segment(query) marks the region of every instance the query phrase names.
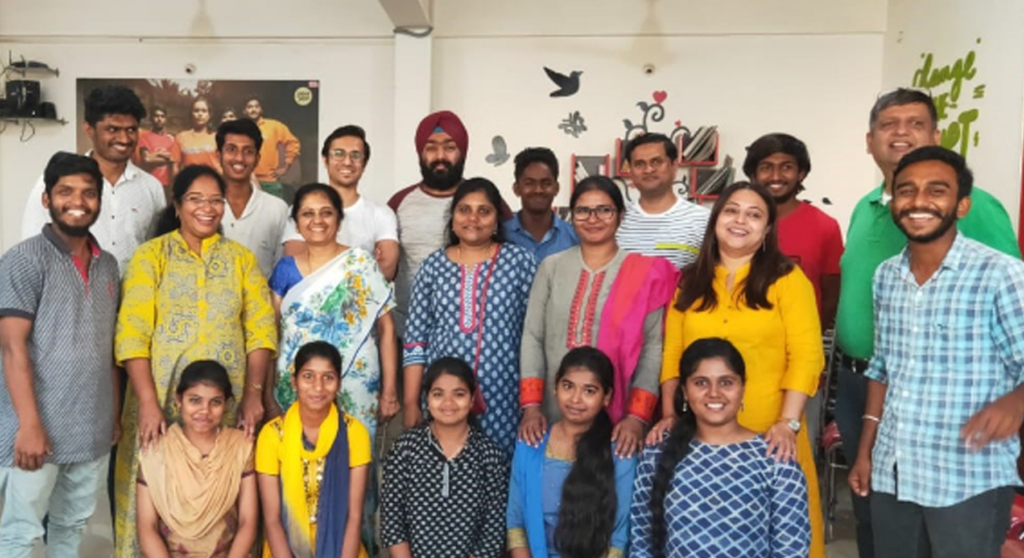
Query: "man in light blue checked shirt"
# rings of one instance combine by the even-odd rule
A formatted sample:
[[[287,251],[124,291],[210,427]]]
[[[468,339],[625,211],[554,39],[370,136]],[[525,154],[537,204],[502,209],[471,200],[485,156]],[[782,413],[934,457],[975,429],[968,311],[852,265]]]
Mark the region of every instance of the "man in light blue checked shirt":
[[[902,253],[884,262],[874,275],[875,351],[865,375],[870,379],[861,442],[849,479],[855,494],[870,497],[876,556],[880,558],[946,557],[951,558],[999,558],[1014,493],[1012,486],[1021,484],[1015,466],[1020,447],[1018,435],[1024,412],[1024,263],[959,234],[955,223],[970,211],[973,176],[960,155],[936,145],[914,150],[902,158],[895,171],[891,214],[909,241]]]

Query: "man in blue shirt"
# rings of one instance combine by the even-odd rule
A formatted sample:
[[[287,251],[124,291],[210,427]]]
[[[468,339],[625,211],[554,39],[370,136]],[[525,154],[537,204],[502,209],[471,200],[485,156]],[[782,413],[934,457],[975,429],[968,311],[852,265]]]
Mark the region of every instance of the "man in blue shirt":
[[[580,243],[571,224],[561,219],[553,212],[552,204],[559,191],[558,177],[559,167],[557,159],[551,149],[540,147],[532,147],[524,150],[515,156],[515,181],[512,191],[521,199],[522,209],[505,223],[505,230],[508,240],[531,251],[539,263],[547,256],[560,252]]]
[[[849,481],[855,494],[870,497],[875,553],[880,558],[928,557],[999,558],[1016,485],[1020,485],[1015,463],[1020,450],[1018,434],[1024,413],[1024,263],[959,234],[956,224],[970,211],[973,176],[960,155],[936,145],[910,151],[895,168],[890,209],[894,222],[909,240],[905,250],[881,264],[874,275],[875,350],[865,375],[869,380],[862,435]]]

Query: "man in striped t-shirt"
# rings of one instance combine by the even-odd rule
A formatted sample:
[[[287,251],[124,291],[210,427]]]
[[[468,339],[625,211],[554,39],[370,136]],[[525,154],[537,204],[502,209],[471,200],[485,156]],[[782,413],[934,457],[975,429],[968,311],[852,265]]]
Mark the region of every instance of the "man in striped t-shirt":
[[[634,139],[627,144],[623,155],[629,162],[633,185],[639,193],[639,200],[629,206],[617,233],[617,240],[620,247],[628,251],[651,256],[661,256],[672,262],[679,269],[695,261],[700,249],[710,213],[706,208],[677,197],[672,186],[676,178],[678,149],[666,135],[650,132]]]

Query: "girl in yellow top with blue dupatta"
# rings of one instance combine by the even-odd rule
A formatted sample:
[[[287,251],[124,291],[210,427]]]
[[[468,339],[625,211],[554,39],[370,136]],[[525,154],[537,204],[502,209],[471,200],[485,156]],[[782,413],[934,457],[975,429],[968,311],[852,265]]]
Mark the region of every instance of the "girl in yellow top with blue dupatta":
[[[815,292],[808,278],[778,249],[775,205],[766,188],[741,181],[726,188],[713,207],[698,261],[684,269],[677,296],[666,317],[665,337],[661,381],[664,419],[649,432],[649,445],[661,440],[677,419],[672,399],[679,383],[679,363],[685,348],[698,339],[708,337],[726,338],[738,349],[746,363],[746,385],[738,420],[741,426],[764,436],[768,456],[778,461],[797,461],[807,480],[808,506],[812,536],[810,558],[825,558],[823,521],[815,464],[804,418],[806,400],[816,392],[825,361]]]
[[[296,354],[292,383],[298,398],[282,416],[276,418],[263,427],[257,443],[256,462],[260,498],[262,502],[266,542],[263,551],[264,558],[358,558],[368,557],[360,541],[361,520],[371,454],[368,431],[360,422],[338,410],[335,401],[340,385],[341,356],[333,345],[319,340],[302,346]]]

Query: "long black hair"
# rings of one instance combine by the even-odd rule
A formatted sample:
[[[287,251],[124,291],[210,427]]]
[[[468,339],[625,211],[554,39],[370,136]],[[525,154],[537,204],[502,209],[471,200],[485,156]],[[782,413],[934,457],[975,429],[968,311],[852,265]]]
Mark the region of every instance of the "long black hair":
[[[657,463],[652,483],[650,504],[652,516],[651,528],[653,558],[665,558],[664,549],[667,531],[665,517],[665,498],[675,472],[676,467],[688,454],[690,444],[696,433],[696,418],[691,408],[684,408],[685,400],[685,388],[687,379],[695,373],[703,361],[715,358],[721,358],[728,368],[739,376],[741,381],[745,383],[745,364],[739,351],[727,340],[720,338],[702,338],[692,343],[682,354],[679,366],[679,385],[674,395],[673,405],[678,418],[668,437],[663,443],[663,451]]]
[[[605,555],[609,547],[618,505],[615,484],[615,471],[611,445],[612,423],[606,409],[602,408],[587,431],[580,435],[576,443],[576,459],[563,485],[557,525],[554,536],[555,549],[565,558],[591,558]],[[556,386],[570,369],[579,368],[591,371],[598,379],[606,395],[612,391],[614,383],[614,369],[611,360],[601,351],[592,347],[579,347],[569,351],[562,360],[556,375]]]
[[[180,228],[181,224],[177,212],[181,205],[184,197],[193,183],[198,179],[205,176],[214,179],[222,196],[226,194],[226,182],[216,170],[206,165],[188,165],[175,176],[172,189],[173,204],[167,207],[159,217],[155,229],[158,237]]]
[[[492,240],[497,243],[504,243],[506,239],[502,219],[502,209],[505,205],[499,190],[490,180],[480,177],[468,179],[460,183],[453,196],[450,207],[450,214],[446,229],[449,247],[459,244],[459,237],[454,233],[453,220],[458,205],[463,198],[471,193],[482,192],[494,208],[496,219],[496,228],[492,235]]]
[[[738,190],[751,190],[765,202],[768,212],[767,229],[762,248],[756,251],[751,259],[749,274],[739,286],[746,305],[752,309],[769,309],[773,307],[767,296],[768,289],[780,278],[792,271],[794,264],[779,248],[776,223],[777,210],[771,195],[763,186],[741,181],[728,186],[721,194],[712,208],[697,261],[683,268],[680,283],[680,292],[675,307],[681,311],[686,311],[699,300],[697,311],[713,311],[718,302],[714,287],[715,270],[720,258],[716,229],[717,222],[726,204]]]

